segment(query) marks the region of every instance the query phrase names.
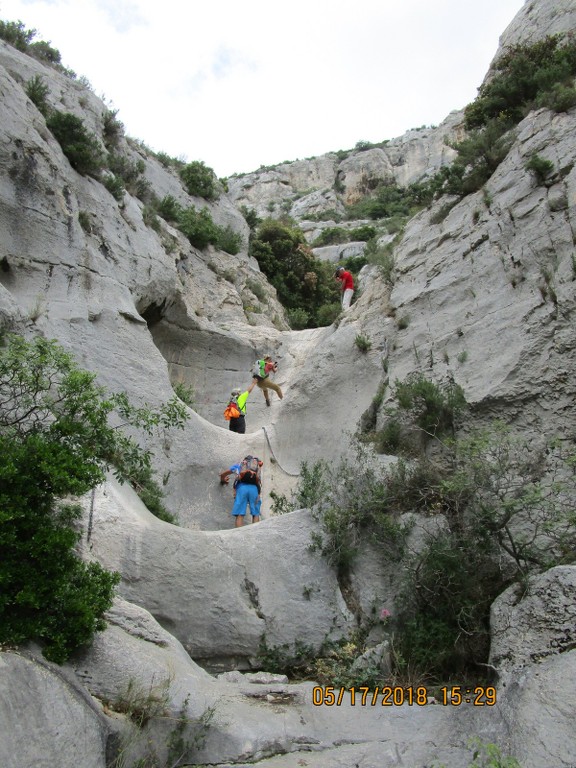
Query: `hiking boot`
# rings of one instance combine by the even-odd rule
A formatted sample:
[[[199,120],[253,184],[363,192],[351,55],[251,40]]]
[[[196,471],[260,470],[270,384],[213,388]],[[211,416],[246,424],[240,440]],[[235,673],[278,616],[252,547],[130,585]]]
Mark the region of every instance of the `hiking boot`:
[[[269,407],[271,406],[270,400],[266,400],[266,406]]]

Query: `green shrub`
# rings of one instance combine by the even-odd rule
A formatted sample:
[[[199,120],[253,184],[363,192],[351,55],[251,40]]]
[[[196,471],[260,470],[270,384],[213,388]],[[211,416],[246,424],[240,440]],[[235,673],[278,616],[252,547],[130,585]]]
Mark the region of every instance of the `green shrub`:
[[[252,232],[257,228],[261,221],[254,209],[251,209],[244,205],[240,206],[240,210]]]
[[[108,174],[103,177],[103,183],[106,188],[118,202],[122,202],[124,197],[125,190],[125,186],[122,178],[112,174]]]
[[[484,126],[492,119],[504,120],[510,125],[517,124],[533,106],[537,101],[541,103],[560,86],[573,90],[573,80],[576,75],[576,42],[569,36],[564,43],[560,35],[553,35],[532,44],[524,43],[509,47],[495,64],[496,74],[478,89],[478,96],[465,110],[465,124],[468,129]]]
[[[349,240],[362,241],[368,241],[376,237],[377,233],[375,227],[368,225],[363,225],[349,231]]]
[[[36,75],[27,81],[26,88],[27,95],[44,117],[46,118],[49,112],[49,106],[46,98],[49,92],[49,88],[45,83],[43,77],[39,75]]]
[[[155,478],[151,466],[148,465],[140,467],[135,467],[129,474],[129,481],[143,503],[152,514],[159,519],[172,524],[178,524],[178,518],[166,508],[163,501],[164,493],[161,487]]]
[[[216,247],[232,255],[236,255],[242,250],[243,244],[243,239],[240,233],[236,232],[230,227],[217,227],[217,237],[215,243]]]
[[[416,211],[420,204],[414,197],[411,187],[405,188],[390,182],[380,182],[377,187],[374,196],[366,197],[346,208],[346,215],[348,219],[370,218],[374,220],[402,216],[410,216]]]
[[[364,250],[364,253],[360,255],[356,256],[350,256],[340,262],[345,269],[351,272],[355,275],[359,273],[363,266],[368,263],[367,258]]]
[[[27,50],[27,53],[40,60],[52,64],[59,65],[61,62],[61,55],[59,51],[48,43],[44,41],[38,41],[30,44]]]
[[[536,179],[539,184],[543,184],[548,176],[552,173],[554,167],[552,162],[546,159],[541,157],[536,153],[533,153],[526,165],[526,170],[533,172]]]
[[[475,192],[488,180],[509,152],[515,138],[514,133],[510,131],[511,126],[510,122],[499,116],[486,122],[485,126],[481,129],[472,130],[463,141],[449,145],[458,152],[458,159],[453,165],[452,173],[442,190],[450,194],[465,195]]]
[[[539,96],[537,100],[537,105],[541,107],[545,107],[558,113],[567,111],[576,105],[576,88],[572,86],[558,83],[552,86],[551,90]]]
[[[260,302],[265,302],[267,297],[266,292],[263,285],[259,282],[253,279],[247,279],[246,283],[246,287],[257,297]]]
[[[297,330],[305,329],[308,325],[310,317],[309,313],[302,308],[292,308],[287,311],[288,321],[292,329]]]
[[[125,155],[113,151],[108,153],[108,167],[117,178],[121,179],[127,190],[134,196],[141,197],[142,191],[146,191],[146,181],[142,175],[145,170],[145,164],[142,159],[134,160]],[[145,186],[141,186],[143,181]]]
[[[184,166],[180,171],[180,176],[189,194],[193,196],[201,197],[209,201],[216,200],[219,196],[218,182],[215,174],[213,170],[205,165],[202,161],[194,161]]]
[[[26,29],[22,21],[14,22],[9,22],[0,20],[0,37],[14,47],[23,52],[25,52],[37,33],[34,29],[30,30]]]
[[[83,494],[104,480],[106,471],[113,466],[121,482],[150,468],[151,456],[122,431],[109,424],[109,417],[115,412],[122,422],[150,433],[157,426],[182,426],[185,415],[175,400],[155,411],[132,406],[124,393],[110,395],[95,384],[95,376],[78,368],[73,359],[54,342],[39,337],[29,342],[18,336],[8,336],[0,350],[0,565],[0,644],[20,644],[32,639],[40,643],[47,658],[61,664],[76,648],[91,642],[94,633],[104,628],[102,614],[110,605],[118,576],[106,571],[97,563],[83,563],[74,552],[81,533],[76,525],[81,513],[80,508],[62,500]]]
[[[156,214],[155,210],[152,206],[144,205],[142,212],[142,218],[145,225],[153,230],[158,233],[161,232],[161,225],[160,220]]]
[[[167,202],[165,197],[163,207],[177,217],[176,224],[182,233],[190,240],[191,244],[200,249],[204,249],[210,244],[233,255],[237,254],[241,250],[243,243],[241,235],[235,232],[229,227],[220,227],[215,224],[207,208],[198,211],[192,207],[183,209],[175,202]]]
[[[110,150],[117,148],[124,133],[124,125],[117,119],[117,110],[107,110],[102,114],[103,124],[103,131],[104,143],[107,149]]]
[[[173,387],[174,391],[179,399],[187,405],[188,407],[193,408],[195,407],[195,391],[193,387],[182,382],[176,382]]]
[[[340,302],[332,302],[330,303],[324,304],[319,307],[316,313],[316,322],[318,327],[323,327],[328,326],[335,322],[340,314],[341,310],[341,306]]]
[[[357,334],[355,338],[355,343],[357,347],[361,352],[366,353],[370,350],[372,344],[369,338],[361,334]]]
[[[392,284],[392,278],[395,262],[394,264],[393,250],[396,239],[391,243],[381,246],[378,245],[375,237],[367,243],[364,253],[366,263],[377,266],[383,279]]]
[[[340,291],[334,279],[333,265],[314,258],[311,250],[307,245],[303,233],[297,226],[266,218],[258,227],[249,243],[249,254],[257,260],[260,268],[277,292],[279,300],[292,318],[291,323],[293,328],[318,327],[318,312],[321,307],[332,304],[338,301]]]
[[[380,453],[395,455],[399,452],[402,444],[402,426],[399,420],[394,418],[390,418],[386,422],[381,430],[376,434],[376,450]]]
[[[193,246],[203,249],[217,241],[218,237],[218,230],[207,208],[197,211],[194,207],[189,207],[178,212],[177,226],[189,240]]]
[[[87,211],[81,210],[78,213],[78,220],[83,230],[87,233],[92,233],[92,225],[90,215]]]
[[[335,244],[345,243],[349,242],[349,233],[346,229],[339,227],[328,227],[321,232],[312,244],[312,247],[320,247]]]
[[[470,740],[469,746],[473,751],[473,760],[468,766],[468,768],[521,768],[520,764],[514,757],[503,757],[500,749],[497,745],[489,743],[484,743],[477,737]]]
[[[158,683],[153,680],[146,685],[131,677],[124,687],[118,694],[114,700],[106,699],[103,701],[110,710],[124,714],[139,728],[143,728],[150,720],[160,717],[166,717],[169,712],[171,678],[167,678]]]
[[[396,381],[395,386],[395,396],[400,409],[409,413],[414,424],[426,434],[432,436],[438,436],[454,433],[458,420],[466,405],[463,391],[461,387],[452,382],[442,385],[437,384],[427,379],[422,374],[416,374],[408,377],[404,382]]]
[[[173,196],[167,195],[158,202],[156,204],[157,213],[168,222],[177,222],[182,209],[182,207]]]
[[[85,127],[81,119],[70,113],[65,113],[54,110],[47,118],[47,126],[61,146],[62,150],[75,170],[82,175],[98,176],[105,163],[104,153],[95,135],[90,133]]]

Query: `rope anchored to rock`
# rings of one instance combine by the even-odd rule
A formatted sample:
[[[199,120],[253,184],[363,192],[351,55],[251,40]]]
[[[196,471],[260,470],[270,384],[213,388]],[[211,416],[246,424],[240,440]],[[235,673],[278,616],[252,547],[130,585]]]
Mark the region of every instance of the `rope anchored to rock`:
[[[276,456],[272,447],[268,433],[264,425],[262,428],[264,432],[269,450],[273,460],[284,473],[289,476],[296,477],[300,477],[300,472],[294,473],[287,470],[281,465]]]

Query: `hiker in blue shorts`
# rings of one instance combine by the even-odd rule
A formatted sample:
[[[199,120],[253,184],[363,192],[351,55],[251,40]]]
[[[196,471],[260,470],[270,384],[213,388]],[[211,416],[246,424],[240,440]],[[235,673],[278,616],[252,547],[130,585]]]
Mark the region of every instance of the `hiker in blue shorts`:
[[[235,527],[243,527],[247,506],[249,506],[253,524],[260,521],[261,499],[261,469],[263,462],[256,457],[246,456],[241,462],[234,485],[234,502],[232,513],[235,519]]]

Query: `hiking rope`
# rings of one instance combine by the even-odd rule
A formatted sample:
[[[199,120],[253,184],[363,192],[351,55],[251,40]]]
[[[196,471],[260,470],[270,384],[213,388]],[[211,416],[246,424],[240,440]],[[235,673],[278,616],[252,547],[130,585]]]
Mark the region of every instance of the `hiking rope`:
[[[264,432],[269,449],[272,457],[277,466],[286,474],[293,477],[299,477],[301,472],[294,473],[287,470],[281,465],[276,456],[272,448],[272,447],[265,425],[262,428]]]

